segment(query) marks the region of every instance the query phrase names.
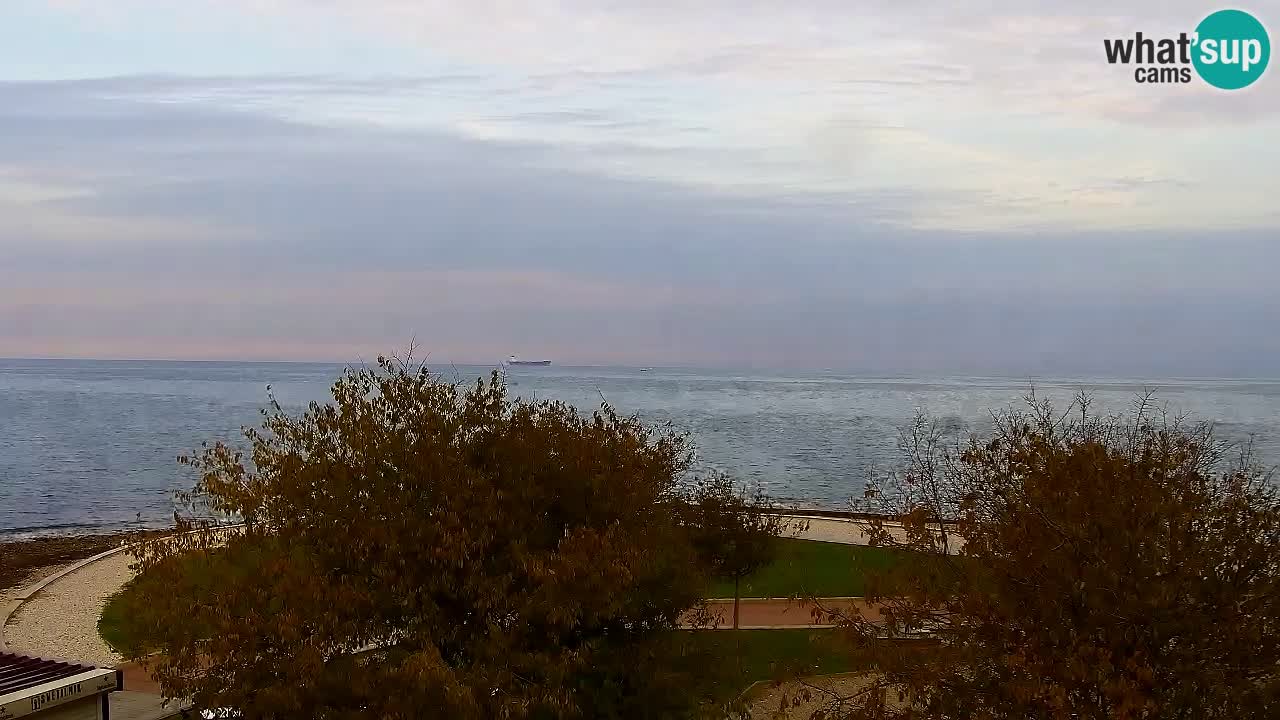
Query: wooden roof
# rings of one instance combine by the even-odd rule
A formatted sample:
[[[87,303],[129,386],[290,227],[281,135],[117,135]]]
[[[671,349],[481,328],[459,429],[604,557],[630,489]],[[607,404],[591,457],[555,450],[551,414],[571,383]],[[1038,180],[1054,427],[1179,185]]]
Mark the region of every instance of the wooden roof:
[[[95,667],[55,660],[51,660],[0,652],[0,696],[36,687],[43,684],[93,671]]]

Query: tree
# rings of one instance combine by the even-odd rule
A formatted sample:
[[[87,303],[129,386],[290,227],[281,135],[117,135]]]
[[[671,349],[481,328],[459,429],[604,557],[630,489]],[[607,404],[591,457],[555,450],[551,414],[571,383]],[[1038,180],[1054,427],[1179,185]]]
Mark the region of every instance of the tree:
[[[1280,507],[1275,488],[1247,455],[1231,461],[1208,427],[1153,413],[1147,398],[1128,416],[1098,416],[1083,395],[1064,416],[1032,397],[1029,410],[998,415],[992,436],[950,451],[938,425],[922,419],[906,437],[912,461],[908,472],[870,489],[872,500],[904,520],[902,531],[883,521],[872,523],[879,542],[915,551],[921,561],[876,583],[874,599],[883,604],[883,622],[860,616],[839,617],[857,657],[878,671],[864,691],[831,701],[822,718],[1273,718],[1280,701]],[[927,636],[929,647],[903,641]]]
[[[788,530],[800,527],[800,523],[783,515],[765,492],[759,488],[752,490],[736,487],[731,478],[722,474],[713,474],[700,480],[693,490],[689,505],[692,513],[690,524],[693,529],[694,545],[698,555],[714,576],[732,579],[734,584],[733,629],[739,626],[740,581],[773,559],[776,547],[776,538]]]
[[[689,459],[685,441],[603,408],[587,419],[563,403],[511,400],[498,374],[469,388],[442,383],[424,369],[380,358],[377,367],[348,371],[333,387],[333,402],[291,416],[273,400],[260,431],[248,428],[249,458],[220,443],[184,460],[201,473],[180,525],[197,530],[145,546],[139,564],[149,586],[166,588],[149,596],[132,624],[156,643],[132,652],[160,651],[154,669],[167,697],[190,698],[198,708],[233,708],[246,718],[624,718],[689,716],[698,709],[671,633],[682,613],[698,602],[703,578],[683,523],[683,493],[677,482]],[[239,518],[245,525],[240,533],[216,535],[195,511]]]

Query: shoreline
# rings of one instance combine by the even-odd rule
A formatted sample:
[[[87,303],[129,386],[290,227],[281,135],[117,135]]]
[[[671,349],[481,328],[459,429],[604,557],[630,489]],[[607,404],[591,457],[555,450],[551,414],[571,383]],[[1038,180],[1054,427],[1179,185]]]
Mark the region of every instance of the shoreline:
[[[110,532],[46,535],[30,537],[7,537],[0,534],[0,596],[17,591],[36,581],[93,556],[148,537],[167,532],[164,528],[149,528]]]
[[[0,538],[0,592],[19,589],[59,569],[119,546],[135,534],[122,532],[75,535],[62,535],[14,539]]]
[[[47,537],[16,541],[0,541],[0,558],[5,564],[5,574],[0,576],[0,586],[17,584],[0,590],[0,605],[4,614],[0,631],[0,647],[7,647],[8,651],[40,657],[68,658],[102,667],[115,667],[122,658],[101,636],[98,626],[103,611],[111,596],[119,592],[136,574],[136,557],[129,546],[173,535],[173,527],[91,535]]]
[[[171,532],[173,527],[158,525],[137,526],[115,530],[107,528],[76,530],[55,527],[25,529],[19,532],[0,531],[0,596],[23,587],[32,582],[94,555],[141,539]],[[780,507],[776,510],[779,514],[821,520],[850,521],[886,520],[890,518],[871,513],[820,507]]]
[[[172,526],[172,518],[165,520],[124,521],[101,523],[70,523],[4,528],[0,528],[0,545],[31,540],[70,537],[105,536],[164,530]]]

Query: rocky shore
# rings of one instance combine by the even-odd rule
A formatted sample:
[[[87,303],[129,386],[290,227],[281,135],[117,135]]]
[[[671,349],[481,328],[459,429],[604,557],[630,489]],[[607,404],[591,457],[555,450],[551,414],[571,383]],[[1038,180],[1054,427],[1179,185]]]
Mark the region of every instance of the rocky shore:
[[[81,560],[111,549],[129,541],[134,536],[132,532],[73,536],[59,536],[14,540],[0,540],[0,593],[26,585]]]

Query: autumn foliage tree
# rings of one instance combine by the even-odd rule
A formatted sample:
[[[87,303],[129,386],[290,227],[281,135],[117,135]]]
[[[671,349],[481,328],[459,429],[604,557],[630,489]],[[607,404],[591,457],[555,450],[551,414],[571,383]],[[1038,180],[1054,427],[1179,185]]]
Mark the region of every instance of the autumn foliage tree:
[[[1205,426],[1189,425],[1153,412],[1145,400],[1131,416],[1096,416],[1084,396],[1062,416],[1033,398],[1029,410],[999,415],[992,436],[950,449],[938,424],[922,419],[906,437],[912,461],[907,472],[870,490],[880,507],[905,520],[901,529],[888,522],[872,523],[879,542],[916,552],[919,560],[877,580],[872,592],[886,618],[839,617],[858,660],[875,670],[863,691],[831,699],[821,718],[1274,718],[1280,703],[1280,503],[1267,475],[1248,461],[1227,456]]]
[[[513,401],[498,376],[465,388],[441,382],[422,368],[382,359],[376,367],[349,371],[333,386],[333,401],[292,415],[273,403],[260,430],[247,430],[248,457],[220,443],[187,460],[201,473],[191,500],[204,511],[240,519],[245,527],[238,533],[195,532],[148,545],[139,562],[153,592],[130,621],[139,635],[157,640],[134,654],[157,650],[153,668],[167,696],[190,699],[199,708],[232,708],[246,718],[627,718],[688,716],[698,710],[669,631],[698,599],[704,581],[683,521],[684,492],[677,483],[688,457],[682,437],[658,432],[604,408],[587,418],[563,403]],[[185,516],[183,527],[205,526]],[[221,567],[215,578],[200,570]]]
[[[694,546],[698,556],[713,576],[731,579],[734,585],[734,604],[732,627],[737,630],[739,623],[740,581],[773,559],[777,548],[776,539],[785,533],[803,528],[801,523],[785,515],[761,488],[750,489],[736,485],[731,477],[721,474],[710,474],[699,481],[691,491],[688,505]]]

